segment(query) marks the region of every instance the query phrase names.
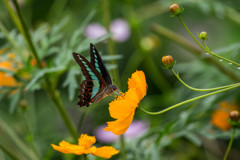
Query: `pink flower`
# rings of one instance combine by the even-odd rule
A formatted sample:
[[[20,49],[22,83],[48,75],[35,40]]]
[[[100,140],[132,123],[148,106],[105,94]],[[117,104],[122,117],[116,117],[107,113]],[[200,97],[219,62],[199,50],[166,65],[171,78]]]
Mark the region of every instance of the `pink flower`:
[[[107,32],[105,28],[101,25],[97,23],[93,23],[91,24],[90,24],[86,27],[85,32],[85,36],[91,39],[95,39],[100,37],[106,34]]]
[[[130,31],[128,23],[124,20],[119,18],[119,19],[114,20],[111,24],[110,29],[110,30],[113,34],[113,39],[118,42],[122,42],[126,41],[129,37],[130,35]]]
[[[113,37],[111,38],[117,42],[122,42],[126,41],[129,37],[130,35],[130,31],[128,23],[124,20],[119,18],[119,19],[114,20],[111,24],[110,29],[111,33],[113,33]],[[85,30],[85,36],[91,39],[95,39],[100,37],[106,34],[107,34],[107,30],[100,24],[96,23],[92,23],[87,26]]]
[[[144,133],[148,130],[148,124],[146,122],[138,120],[134,120],[131,124],[128,129],[124,134],[124,137],[128,140],[138,137]],[[95,135],[99,142],[106,143],[112,143],[118,140],[119,138],[119,136],[112,133],[113,132],[103,130],[106,126],[107,125],[103,125],[99,127],[98,127],[95,132]]]

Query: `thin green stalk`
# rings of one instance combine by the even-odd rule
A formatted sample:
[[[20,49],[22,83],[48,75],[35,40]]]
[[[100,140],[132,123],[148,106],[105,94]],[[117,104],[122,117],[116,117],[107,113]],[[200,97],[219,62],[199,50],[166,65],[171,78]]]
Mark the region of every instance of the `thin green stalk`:
[[[20,32],[23,32],[23,28],[22,27],[21,22],[20,22],[18,17],[12,8],[12,7],[9,2],[9,0],[3,0],[4,3],[12,18],[15,24],[18,28]]]
[[[158,115],[166,112],[173,109],[178,107],[184,104],[186,104],[194,101],[203,98],[219,93],[236,88],[240,86],[240,84],[233,86],[220,90],[206,94],[196,97],[193,98],[185,101],[183,101],[179,103],[169,107],[161,111],[157,112],[150,112],[145,110],[141,107],[139,107],[142,111],[148,114],[153,115]]]
[[[190,53],[195,55],[197,56],[201,56],[202,54],[202,50],[194,45],[193,46],[192,42],[175,32],[174,32],[171,30],[158,24],[153,24],[151,28],[152,28],[152,30],[158,34],[162,35],[166,37],[176,43],[180,45],[186,49],[190,51]],[[219,71],[223,73],[229,77],[233,80],[239,82],[240,80],[239,76],[234,72],[228,68],[211,56],[208,56],[204,57],[203,61],[213,64]]]
[[[124,135],[120,135],[120,139],[121,149],[121,158],[122,160],[126,160],[126,155],[125,142]]]
[[[4,156],[4,152],[0,149],[0,159],[2,160],[6,160]]]
[[[32,138],[30,141],[31,145],[32,148],[37,157],[40,157],[38,151],[38,150],[35,143],[33,142],[35,142],[34,139],[35,141],[34,135],[32,131],[31,126],[30,127],[29,122],[26,116],[26,113],[24,109],[23,110],[24,114],[23,112],[23,120],[26,126],[28,132]]]
[[[50,80],[48,76],[44,76],[47,88],[46,86],[46,91],[47,91],[49,96],[54,103],[60,113],[61,116],[68,130],[71,134],[73,138],[77,141],[77,134],[76,130],[71,121],[63,105],[59,95],[58,94],[56,90],[52,87],[53,85]],[[16,0],[13,0],[13,4],[14,4],[18,15],[23,29],[22,34],[26,36],[24,36],[27,43],[34,56],[35,57],[39,68],[43,68],[42,64],[37,52],[33,43],[30,35],[29,30],[24,20],[18,4]]]
[[[234,139],[235,133],[236,128],[234,127],[232,132],[231,139],[229,143],[229,144],[224,157],[224,160],[227,160],[228,155],[231,149],[232,145]]]
[[[176,72],[172,69],[171,70],[172,72],[181,83],[188,88],[195,91],[212,91],[226,88],[237,85],[240,85],[240,83],[230,84],[232,85],[227,85],[219,87],[204,89],[200,89],[192,87],[185,83],[180,77],[178,73],[174,73]]]
[[[208,46],[206,45],[205,40],[202,40],[202,42],[204,46],[207,50],[210,50]]]
[[[20,20],[20,23],[23,29],[23,31],[21,28],[20,32],[22,32],[30,50],[31,50],[33,55],[37,62],[39,68],[43,68],[43,66],[39,57],[37,53],[36,49],[33,44],[33,42],[30,35],[29,30],[26,23],[23,18],[23,16],[18,3],[17,0],[12,0],[17,12],[18,16]]]
[[[80,118],[78,124],[77,131],[80,132],[82,128],[83,123],[87,114],[85,110],[82,110],[82,114],[81,112]]]
[[[25,159],[22,157],[26,157],[26,156],[30,159],[38,160],[39,159],[35,153],[23,142],[21,138],[19,138],[15,131],[11,128],[10,128],[9,124],[8,124],[2,119],[0,119],[0,134],[3,138],[14,153],[20,159]]]
[[[102,0],[102,4],[103,18],[104,24],[108,32],[110,32],[110,19],[111,21],[109,6],[109,2],[111,1],[107,0]],[[108,51],[110,55],[114,55],[116,54],[114,48],[115,45],[113,40],[111,39],[113,38],[109,38],[108,43]],[[113,70],[113,77],[118,80],[119,78],[119,73],[118,68],[117,68]],[[113,64],[117,64],[115,60],[112,60],[111,63]]]
[[[57,91],[56,92],[53,88],[49,87],[51,88],[49,95],[52,100],[57,107],[59,112],[65,123],[65,127],[66,126],[68,130],[71,134],[75,141],[76,140],[77,142],[78,136],[77,132],[72,122],[71,121],[71,120],[64,107],[60,97]]]
[[[185,23],[180,15],[178,16],[180,20],[184,26],[186,30],[187,30],[190,35],[199,46],[206,52],[208,51],[202,46],[202,45],[195,37]]]
[[[180,20],[184,26],[186,30],[187,30],[190,35],[194,40],[205,52],[210,54],[211,55],[216,57],[229,63],[233,64],[237,66],[240,66],[240,64],[230,60],[224,57],[218,55],[214,53],[210,50],[204,47],[195,37],[189,29],[185,23],[180,15],[178,16]]]
[[[0,143],[0,149],[10,157],[14,160],[21,160],[17,157],[16,157],[14,153],[12,153],[2,145]]]

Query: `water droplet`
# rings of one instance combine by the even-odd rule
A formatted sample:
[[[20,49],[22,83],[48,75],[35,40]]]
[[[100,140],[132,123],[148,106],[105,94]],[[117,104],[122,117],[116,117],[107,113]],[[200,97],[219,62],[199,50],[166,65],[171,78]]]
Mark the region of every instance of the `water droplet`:
[[[230,65],[232,65],[232,63],[227,63]]]
[[[219,61],[224,61],[221,59],[219,59]]]
[[[206,53],[206,55],[209,55],[209,53]]]
[[[237,67],[237,69],[240,69],[240,67]]]

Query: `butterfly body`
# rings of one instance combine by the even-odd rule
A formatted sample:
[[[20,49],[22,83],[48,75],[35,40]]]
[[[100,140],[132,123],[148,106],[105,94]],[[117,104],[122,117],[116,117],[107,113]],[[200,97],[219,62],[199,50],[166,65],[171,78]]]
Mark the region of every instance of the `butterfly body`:
[[[81,69],[84,76],[85,76],[86,80],[83,81],[80,86],[80,93],[78,97],[79,99],[78,105],[81,107],[84,106],[88,106],[92,103],[96,103],[98,102],[107,96],[112,94],[112,93],[118,89],[115,85],[113,85],[109,74],[104,63],[103,62],[98,52],[95,47],[91,44],[90,43],[90,48],[91,62],[90,62],[85,58],[79,54],[74,52],[73,51],[73,56],[75,60],[79,65]]]

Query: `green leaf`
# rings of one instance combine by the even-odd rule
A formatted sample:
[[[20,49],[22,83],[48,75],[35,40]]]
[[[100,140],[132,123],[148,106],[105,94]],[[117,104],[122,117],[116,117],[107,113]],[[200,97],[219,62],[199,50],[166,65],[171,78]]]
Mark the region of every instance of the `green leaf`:
[[[76,50],[78,52],[76,53],[81,53],[86,50],[89,49],[89,44],[92,43],[95,45],[96,44],[109,38],[112,36],[112,33],[107,33],[109,34],[106,34],[98,38],[93,40],[94,39],[87,39],[83,40],[79,46],[78,46]]]
[[[67,77],[64,83],[63,82],[63,87],[64,87],[68,86],[69,98],[71,100],[73,100],[75,96],[76,90],[77,88],[78,90],[78,85],[79,87],[77,80],[76,81],[76,76],[79,75],[79,71],[78,73],[75,68],[72,67],[68,72]]]
[[[9,112],[12,113],[14,112],[16,108],[19,103],[22,93],[22,88],[18,89],[18,91],[12,95],[11,94],[11,98]]]
[[[13,75],[16,73],[12,71],[4,68],[0,68],[0,72],[3,72],[8,74],[12,76]]]
[[[201,146],[202,143],[201,142],[200,138],[196,135],[194,133],[188,132],[185,134],[185,137],[189,140],[194,144],[197,146]]]
[[[23,142],[23,138],[22,137],[20,138],[12,128],[10,128],[9,124],[7,124],[4,120],[0,118],[0,127],[1,131],[6,134],[9,140],[12,141],[12,144],[17,147],[16,150],[12,147],[12,151],[15,151],[16,156],[17,155],[19,159],[26,159],[27,156],[28,158],[29,159],[33,160],[37,160],[39,159],[37,155],[34,152],[31,147],[29,147]],[[23,156],[24,154],[24,158]]]
[[[52,35],[56,35],[60,32],[61,28],[62,30],[64,26],[67,25],[70,19],[69,15],[68,17],[67,15],[62,21],[53,27],[51,31],[51,36],[49,37],[52,38],[55,37]],[[50,38],[50,42],[51,42],[51,40]]]
[[[87,16],[83,22],[80,27],[80,29],[79,29],[74,32],[70,41],[70,48],[72,48],[80,43],[79,39],[80,35],[82,35],[84,30],[89,23],[90,21],[93,17],[96,12],[95,8],[94,10],[92,10],[88,16]]]
[[[25,90],[28,91],[36,82],[37,84],[37,81],[44,77],[46,74],[55,73],[61,72],[65,70],[65,68],[63,67],[58,67],[56,68],[48,68],[40,70],[33,78],[26,87]]]

